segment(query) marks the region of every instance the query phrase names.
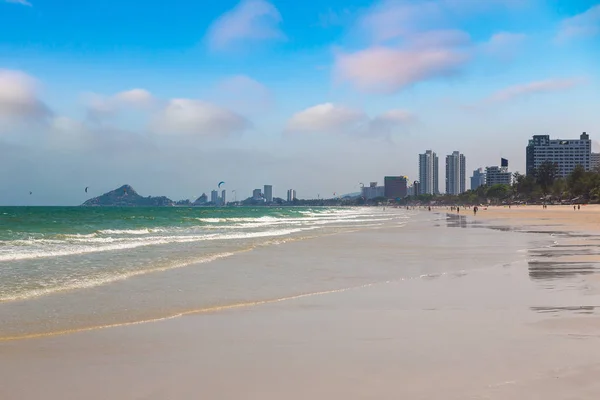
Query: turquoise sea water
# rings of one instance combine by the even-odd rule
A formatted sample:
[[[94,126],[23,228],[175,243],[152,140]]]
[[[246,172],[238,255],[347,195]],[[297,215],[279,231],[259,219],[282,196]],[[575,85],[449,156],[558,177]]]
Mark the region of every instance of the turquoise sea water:
[[[72,207],[0,207],[0,302],[7,302],[49,295],[75,289],[82,290],[144,274],[208,262],[257,247],[294,239],[361,227],[376,226],[395,218],[376,209],[362,208],[178,208],[94,208]]]

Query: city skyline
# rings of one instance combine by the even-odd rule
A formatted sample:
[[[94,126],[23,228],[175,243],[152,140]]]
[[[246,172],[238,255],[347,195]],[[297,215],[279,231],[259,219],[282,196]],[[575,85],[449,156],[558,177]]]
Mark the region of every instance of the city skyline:
[[[302,3],[260,0],[209,2],[179,1],[174,8],[153,1],[144,5],[113,0],[59,4],[44,0],[0,1],[0,205],[75,205],[127,182],[144,192],[182,199],[197,196],[198,187],[211,188],[215,171],[241,194],[253,191],[252,182],[264,181],[283,189],[291,184],[306,198],[361,191],[357,183],[403,174],[417,181],[419,173],[414,156],[431,147],[441,156],[458,149],[468,157],[468,171],[502,157],[511,160],[512,171],[527,172],[522,145],[534,135],[573,137],[586,130],[591,136],[593,150],[598,152],[600,91],[600,0],[494,0],[475,2],[468,0],[309,0]]]

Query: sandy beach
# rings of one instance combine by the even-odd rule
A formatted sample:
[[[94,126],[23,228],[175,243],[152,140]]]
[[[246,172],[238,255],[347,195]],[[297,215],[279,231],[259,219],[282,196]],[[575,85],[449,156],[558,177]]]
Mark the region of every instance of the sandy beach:
[[[592,399],[600,396],[600,313],[600,277],[598,270],[600,235],[594,224],[600,220],[600,207],[587,205],[580,210],[552,206],[547,209],[529,207],[493,208],[459,216],[443,211],[415,213],[406,226],[372,228],[260,248],[211,263],[212,270],[236,270],[235,285],[243,286],[253,281],[253,290],[239,295],[235,307],[205,309],[162,321],[27,339],[0,341],[0,399],[307,399]],[[202,276],[195,268],[183,268],[177,271],[145,277],[147,286],[156,278],[177,285],[191,284]],[[273,272],[257,279],[261,267]],[[115,290],[95,293],[96,301]],[[121,284],[144,286],[138,280]]]
[[[519,227],[527,226],[560,227],[578,232],[585,231],[596,231],[600,230],[600,205],[580,205],[580,209],[574,209],[572,205],[550,205],[545,209],[538,205],[533,206],[506,206],[480,207],[480,211],[476,218],[492,221],[499,222]],[[472,215],[472,210],[465,210],[467,215]]]

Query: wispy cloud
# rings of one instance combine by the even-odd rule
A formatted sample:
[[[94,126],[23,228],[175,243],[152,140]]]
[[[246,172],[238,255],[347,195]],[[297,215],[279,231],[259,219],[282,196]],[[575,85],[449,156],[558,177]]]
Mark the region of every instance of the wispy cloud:
[[[25,0],[3,0],[7,3],[20,4],[26,6],[32,7],[32,4],[29,2]]]
[[[52,114],[49,108],[38,98],[37,89],[37,81],[30,76],[20,71],[12,70],[4,70],[0,69],[0,119],[4,119],[17,120],[35,118],[44,118]]]
[[[556,38],[560,43],[578,37],[585,37],[594,36],[600,34],[600,4],[596,5],[582,13],[566,19],[562,21]]]
[[[323,103],[303,110],[293,115],[288,122],[286,131],[293,133],[307,133],[340,134],[363,137],[388,137],[402,127],[413,123],[416,119],[414,115],[408,111],[399,109],[390,110],[371,119],[365,112],[361,110],[331,103]]]
[[[497,57],[501,59],[508,60],[514,58],[518,52],[522,43],[527,39],[527,35],[521,33],[503,32],[499,32],[493,35],[492,35],[488,42],[483,43],[482,49],[486,54]]]
[[[387,47],[374,47],[353,53],[341,53],[336,56],[335,74],[337,79],[349,82],[361,91],[388,94],[395,93],[406,87],[421,81],[455,74],[465,65],[470,58],[469,53],[447,48],[430,48],[403,50]]]
[[[472,59],[479,55],[495,56],[501,58],[510,58],[514,56],[524,35],[516,33],[500,32],[493,36],[487,44],[475,43],[467,32],[459,29],[461,19],[470,18],[478,13],[486,13],[503,8],[513,8],[518,1],[491,0],[484,2],[475,2],[468,0],[426,0],[417,2],[406,0],[384,0],[367,10],[358,20],[356,32],[369,39],[371,44],[362,50],[340,51],[335,54],[334,77],[339,82],[348,82],[362,92],[393,94],[420,82],[452,76],[462,73]]]
[[[330,103],[324,103],[307,108],[297,113],[292,116],[287,125],[287,131],[291,132],[312,133],[342,133],[349,130],[355,129],[357,125],[365,121],[367,118],[366,114],[362,111],[347,107]]]
[[[222,15],[210,27],[208,32],[207,39],[210,47],[216,50],[222,50],[227,48],[237,42],[252,40],[284,39],[286,37],[279,28],[282,18],[276,7],[270,3],[264,0],[243,0],[236,7]]]
[[[273,103],[273,96],[270,90],[263,84],[245,75],[235,75],[224,79],[218,83],[214,89],[214,95],[210,97],[213,98],[221,104],[225,105],[229,108],[233,109],[242,113],[256,113],[270,109]]]
[[[540,81],[536,81],[512,86],[505,88],[494,93],[485,100],[485,103],[501,103],[510,101],[519,98],[535,94],[546,93],[567,90],[585,82],[580,78],[571,78],[569,79],[552,79]]]
[[[157,116],[152,126],[153,131],[160,134],[175,135],[226,137],[247,130],[250,126],[250,122],[240,115],[227,109],[208,102],[192,99],[171,99],[166,106]]]
[[[154,106],[158,105],[159,101],[148,90],[137,88],[117,93],[111,96],[107,96],[91,93],[85,95],[85,101],[89,118],[97,121],[104,118],[113,116],[118,114],[125,109],[131,109],[146,110],[150,109]]]

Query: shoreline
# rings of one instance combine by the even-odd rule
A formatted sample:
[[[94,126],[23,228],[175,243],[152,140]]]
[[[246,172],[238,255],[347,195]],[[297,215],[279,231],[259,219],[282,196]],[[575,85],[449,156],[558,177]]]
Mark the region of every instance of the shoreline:
[[[179,318],[41,338],[0,342],[0,372],[8,383],[0,388],[1,398],[96,399],[145,399],[192,398],[200,393],[209,398],[291,399],[318,398],[397,398],[496,399],[541,397],[555,399],[599,393],[600,349],[596,345],[600,306],[600,277],[595,264],[600,258],[594,247],[600,239],[574,223],[557,227],[544,221],[528,223],[540,213],[529,211],[526,219],[511,211],[489,212],[484,218],[446,213],[441,210],[412,219],[406,227],[367,230],[261,248],[241,256],[218,261],[214,266],[233,268],[242,261],[249,267],[238,270],[247,274],[259,267],[292,279],[255,282],[256,290],[277,292],[283,282],[297,292],[304,287],[330,286],[347,287],[222,308],[201,314],[190,313]],[[512,223],[510,230],[494,229]],[[589,267],[578,265],[584,258]]]

